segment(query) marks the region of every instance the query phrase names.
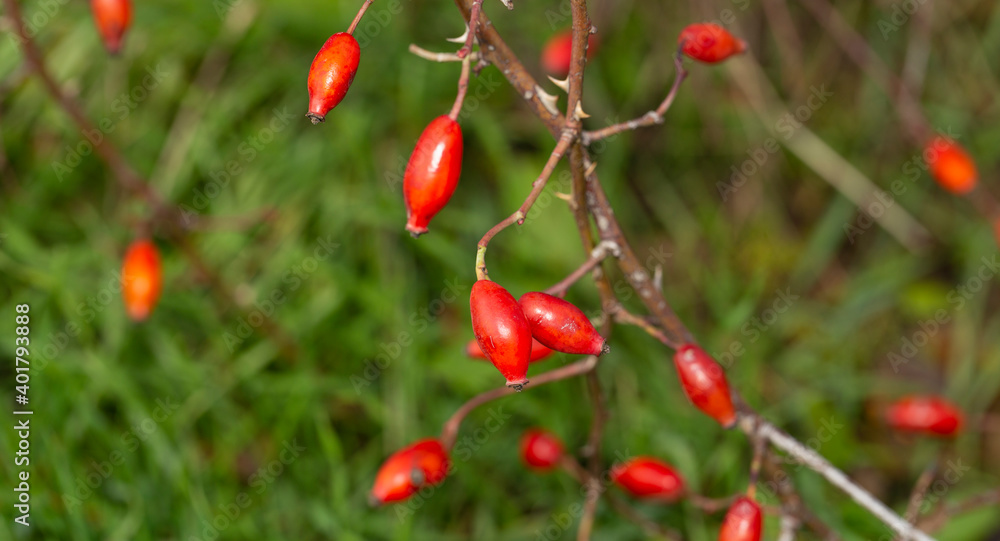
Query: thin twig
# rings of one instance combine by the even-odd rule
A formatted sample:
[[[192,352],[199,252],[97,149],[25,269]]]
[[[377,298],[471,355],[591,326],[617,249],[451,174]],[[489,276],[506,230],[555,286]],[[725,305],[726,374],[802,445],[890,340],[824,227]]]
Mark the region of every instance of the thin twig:
[[[473,0],[468,25],[466,40],[462,48],[457,51],[456,56],[460,59],[465,58],[472,50],[473,43],[478,29],[480,15],[482,8],[482,0]]]
[[[460,76],[458,83],[458,90],[455,102],[448,115],[452,120],[457,121],[460,112],[468,89],[470,69],[471,56],[463,58]]]
[[[904,517],[908,522],[915,523],[919,515],[920,509],[927,492],[931,485],[937,472],[938,465],[938,461],[935,459],[928,465],[918,478],[911,493],[906,511]]]
[[[641,127],[651,126],[663,123],[665,115],[675,100],[681,84],[689,74],[683,65],[681,53],[679,49],[674,59],[675,77],[672,86],[666,97],[656,109],[648,112],[642,116],[629,121],[612,125],[596,131],[585,131],[582,136],[584,144],[589,144],[595,141],[615,135],[625,131],[635,130]]]
[[[561,159],[575,138],[575,134],[571,130],[566,130],[553,151],[538,178],[533,182],[531,191],[519,209],[489,230],[481,239],[478,244],[476,267],[477,278],[481,280],[489,277],[485,261],[485,254],[490,240],[502,230],[516,223],[520,225],[543,190],[556,165]]]
[[[467,401],[453,414],[443,426],[440,438],[442,445],[447,449],[453,447],[460,426],[465,417],[477,407],[489,402],[519,392],[512,388],[506,387],[501,387],[480,394]],[[593,369],[597,362],[597,357],[589,356],[582,360],[544,373],[532,378],[532,388],[545,384],[581,375],[586,373]]]
[[[604,259],[610,255],[614,255],[619,252],[617,245],[606,241],[601,243],[591,251],[590,257],[582,264],[565,278],[559,282],[543,291],[550,295],[561,296],[571,286],[581,278],[600,264]]]
[[[347,30],[347,33],[353,35],[354,31],[365,13],[374,0],[365,0],[365,1],[357,13],[355,17],[350,25]]]
[[[756,431],[762,437],[767,439],[777,448],[791,455],[794,459],[820,474],[830,483],[843,491],[862,507],[889,527],[903,539],[914,539],[920,541],[931,541],[932,538],[905,520],[860,486],[849,479],[845,474],[816,452],[764,420],[753,416],[744,416],[739,425],[742,430],[749,435]]]

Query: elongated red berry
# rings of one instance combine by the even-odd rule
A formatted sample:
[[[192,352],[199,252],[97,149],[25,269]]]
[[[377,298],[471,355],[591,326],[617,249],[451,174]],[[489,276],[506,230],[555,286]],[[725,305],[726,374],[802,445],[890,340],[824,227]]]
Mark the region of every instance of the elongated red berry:
[[[526,376],[532,345],[530,328],[520,306],[510,293],[501,286],[487,279],[477,281],[473,286],[470,297],[472,325],[478,344],[487,357],[507,380],[507,385],[519,391],[528,382]]]
[[[323,122],[328,112],[339,104],[345,96],[356,75],[360,59],[360,48],[356,39],[350,33],[342,32],[333,35],[327,40],[316,55],[312,63],[308,77],[309,107],[306,115],[314,125]]]
[[[462,131],[458,123],[449,117],[444,115],[434,119],[422,133],[409,160],[404,176],[403,189],[407,212],[407,220],[406,229],[415,237],[427,232],[429,222],[447,203],[456,189],[461,171],[463,151]]]
[[[963,425],[964,416],[959,408],[945,399],[937,396],[922,396],[912,395],[903,398],[891,404],[886,411],[886,417],[889,425],[898,430],[915,432],[938,436],[953,436],[957,434]]]
[[[542,66],[545,71],[557,77],[565,77],[570,69],[572,46],[572,30],[563,30],[550,37],[543,49],[541,59]],[[588,34],[587,60],[592,59],[598,48],[598,40],[595,34]]]
[[[720,541],[757,541],[761,540],[762,520],[761,508],[752,500],[743,495],[735,501],[728,511],[723,522],[718,539]]]
[[[520,298],[519,303],[530,325],[532,336],[544,345],[554,350],[566,353],[579,354],[599,355],[607,351],[606,341],[598,332],[580,309],[565,300],[540,292],[528,292]]]
[[[370,496],[370,501],[374,504],[382,504],[401,501],[407,499],[423,487],[436,485],[445,479],[450,467],[448,454],[438,439],[428,438],[416,442],[392,455],[384,462],[377,475]]]
[[[120,50],[124,36],[130,25],[132,17],[132,9],[131,0],[91,0],[91,6],[96,26],[107,51],[112,54],[117,54]]]
[[[960,195],[965,194],[974,189],[978,181],[978,173],[975,163],[967,152],[956,142],[942,136],[937,136],[926,145],[924,152],[924,157],[933,177],[940,186],[953,193]]]
[[[678,39],[682,52],[693,59],[708,63],[718,63],[734,55],[744,52],[747,46],[745,42],[733,36],[721,26],[709,23],[696,23],[688,26],[683,29]]]
[[[556,435],[543,429],[534,428],[528,430],[523,434],[520,444],[521,458],[528,466],[541,471],[551,470],[557,466],[563,454],[563,444]]]
[[[531,353],[529,357],[529,363],[538,362],[544,360],[553,354],[553,350],[545,346],[532,338],[532,344]],[[488,360],[485,354],[480,347],[477,341],[474,339],[468,342],[466,346],[466,353],[470,358]]]
[[[150,315],[156,305],[161,293],[162,275],[161,263],[158,250],[150,240],[142,239],[133,242],[128,248],[124,257],[122,271],[123,297],[127,312],[130,318],[136,321],[142,321]]]
[[[611,475],[612,481],[635,497],[666,502],[673,502],[683,496],[685,488],[683,478],[672,468],[664,462],[652,457],[638,457],[612,469]]]
[[[685,344],[675,352],[674,361],[684,391],[694,405],[726,428],[730,428],[735,422],[736,418],[727,380],[721,366],[696,344]]]

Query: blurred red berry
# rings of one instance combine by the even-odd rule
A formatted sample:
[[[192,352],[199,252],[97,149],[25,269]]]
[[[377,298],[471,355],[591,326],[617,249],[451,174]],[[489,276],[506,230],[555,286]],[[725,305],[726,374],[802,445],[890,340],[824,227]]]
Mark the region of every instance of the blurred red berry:
[[[649,457],[638,457],[612,469],[611,475],[612,481],[635,497],[666,502],[672,502],[684,495],[684,482],[681,476],[665,463],[655,458]]]
[[[938,396],[920,396],[912,395],[903,398],[891,404],[886,411],[886,418],[889,425],[898,430],[923,433],[928,435],[945,436],[955,436],[963,425],[963,414],[955,405]]]
[[[546,359],[554,353],[553,350],[545,346],[533,338],[532,343],[531,353],[529,357],[529,363],[539,362]],[[466,352],[467,356],[476,359],[488,360],[485,354],[479,346],[477,341],[474,339],[468,342],[466,346]]]
[[[107,51],[112,54],[116,54],[120,51],[124,36],[130,25],[132,17],[132,11],[131,0],[91,0],[92,11],[97,28]]]
[[[404,174],[403,189],[407,213],[406,229],[415,237],[427,232],[428,223],[448,202],[456,189],[461,172],[463,153],[462,131],[459,124],[448,116],[444,115],[436,118],[425,128],[417,142]]]
[[[723,522],[718,539],[720,541],[757,541],[761,540],[762,520],[761,508],[751,499],[743,496],[735,501],[728,511]]]
[[[935,180],[943,188],[955,194],[962,195],[968,193],[976,186],[978,179],[978,174],[976,166],[969,154],[957,143],[942,136],[937,136],[925,146],[924,157]]]
[[[326,41],[314,58],[308,76],[309,107],[306,115],[314,125],[323,122],[327,113],[343,100],[356,74],[360,59],[360,48],[356,39],[350,34],[342,32],[333,35]]]
[[[606,351],[606,342],[579,308],[564,300],[541,292],[528,292],[520,298],[519,303],[531,328],[531,333],[534,338],[551,349],[565,353],[599,355]]]
[[[405,500],[425,486],[433,486],[444,480],[450,467],[448,454],[439,441],[433,438],[428,438],[417,442],[396,452],[385,461],[377,474],[370,496],[372,504],[383,504]]]
[[[698,345],[686,344],[676,351],[674,361],[683,388],[687,396],[696,407],[713,418],[725,428],[729,428],[734,425],[736,418],[728,384],[722,367],[703,350]]]
[[[709,23],[699,23],[690,25],[683,29],[678,39],[682,52],[693,59],[708,63],[718,63],[734,55],[744,52],[747,47],[745,42],[736,38],[720,26]]]
[[[470,298],[472,325],[478,344],[487,357],[507,380],[507,386],[519,390],[528,382],[526,376],[532,345],[532,340],[530,327],[519,304],[505,288],[485,278],[478,281],[473,285]]]
[[[563,445],[557,436],[545,430],[534,428],[526,431],[522,437],[520,447],[522,460],[530,467],[540,470],[550,470],[557,466],[563,454]]]
[[[564,77],[569,74],[571,60],[572,44],[572,30],[563,30],[553,35],[547,42],[542,50],[541,62],[543,69],[550,74],[559,77]],[[595,34],[590,34],[588,38],[587,59],[592,59],[598,47],[598,40]]]
[[[136,321],[141,321],[147,318],[156,306],[161,293],[162,277],[162,269],[158,249],[150,240],[142,239],[133,242],[128,248],[124,257],[122,266],[123,298],[129,317]]]

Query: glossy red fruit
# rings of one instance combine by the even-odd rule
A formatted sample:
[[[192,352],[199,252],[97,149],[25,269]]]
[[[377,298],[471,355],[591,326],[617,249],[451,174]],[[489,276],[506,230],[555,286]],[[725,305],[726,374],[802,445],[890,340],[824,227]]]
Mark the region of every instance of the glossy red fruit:
[[[390,456],[383,464],[376,477],[370,496],[370,501],[374,504],[382,504],[401,501],[407,499],[423,487],[436,485],[445,479],[450,467],[448,453],[437,439],[429,438],[414,443]]]
[[[406,229],[415,237],[427,232],[428,223],[447,203],[456,189],[461,171],[463,151],[462,131],[458,123],[449,117],[444,115],[433,120],[422,133],[409,160],[404,176],[403,189],[407,212],[407,220]]]
[[[891,404],[886,411],[886,418],[889,425],[898,430],[917,432],[930,435],[943,436],[953,436],[957,434],[963,425],[964,416],[959,408],[943,398],[936,396],[920,396],[912,395],[903,398]]]
[[[107,51],[112,54],[117,54],[120,50],[124,36],[130,25],[132,17],[132,11],[131,0],[91,0],[92,11],[97,28]]]
[[[470,298],[472,325],[478,344],[487,357],[507,380],[507,385],[519,391],[528,382],[526,376],[532,345],[530,328],[520,306],[510,293],[501,286],[489,280],[479,280],[473,285]]]
[[[162,281],[162,271],[159,253],[156,247],[150,240],[142,239],[133,242],[128,248],[124,257],[122,271],[123,297],[127,312],[130,318],[136,321],[141,321],[147,318],[155,307],[160,296]]]
[[[323,122],[327,113],[342,101],[355,77],[360,59],[360,48],[356,39],[350,34],[342,32],[333,35],[325,42],[313,60],[308,77],[309,107],[306,115],[314,125]]]
[[[685,344],[675,352],[674,361],[684,391],[693,404],[702,411],[713,418],[725,428],[731,428],[735,423],[736,417],[727,380],[722,367],[703,350],[695,344]]]
[[[526,431],[522,437],[520,445],[521,456],[524,463],[533,468],[544,471],[555,468],[563,455],[563,445],[557,436],[545,430],[534,428]]]
[[[924,157],[934,178],[939,185],[950,192],[960,195],[966,194],[975,188],[978,181],[978,173],[975,163],[967,152],[956,142],[938,135],[925,146]]]
[[[719,535],[719,541],[757,541],[761,540],[762,520],[761,508],[752,500],[743,495],[735,501],[725,516]]]
[[[553,350],[545,346],[532,338],[532,344],[531,353],[529,357],[529,363],[532,363],[544,360],[553,354]],[[466,353],[470,358],[488,360],[485,354],[480,347],[477,341],[474,339],[468,342],[466,346]]]
[[[681,476],[667,464],[655,458],[649,457],[638,457],[612,469],[611,480],[635,497],[666,502],[674,502],[684,495],[684,482]]]
[[[565,30],[555,34],[548,40],[543,49],[541,59],[542,66],[545,71],[557,77],[565,77],[570,69],[572,46],[572,30]],[[595,34],[590,34],[588,38],[587,59],[592,59],[598,48],[598,40]]]
[[[600,355],[608,350],[605,339],[601,336],[581,310],[569,302],[541,292],[530,292],[523,295],[519,301],[525,316],[530,324],[532,336],[545,346],[557,351],[574,354]]]
[[[682,52],[693,59],[708,63],[718,63],[734,55],[744,52],[747,47],[745,42],[736,38],[720,26],[709,23],[699,23],[690,25],[683,29],[678,39]]]

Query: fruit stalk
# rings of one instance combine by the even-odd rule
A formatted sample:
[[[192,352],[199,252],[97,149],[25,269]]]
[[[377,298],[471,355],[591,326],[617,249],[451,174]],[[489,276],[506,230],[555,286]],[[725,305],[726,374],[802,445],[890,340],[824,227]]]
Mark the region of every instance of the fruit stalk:
[[[458,84],[458,91],[455,102],[448,115],[454,121],[458,122],[458,117],[464,102],[465,97],[467,93],[470,74],[470,66],[472,55],[465,57],[462,61],[462,66]]]
[[[346,32],[352,35],[367,10],[374,0],[365,0]]]

